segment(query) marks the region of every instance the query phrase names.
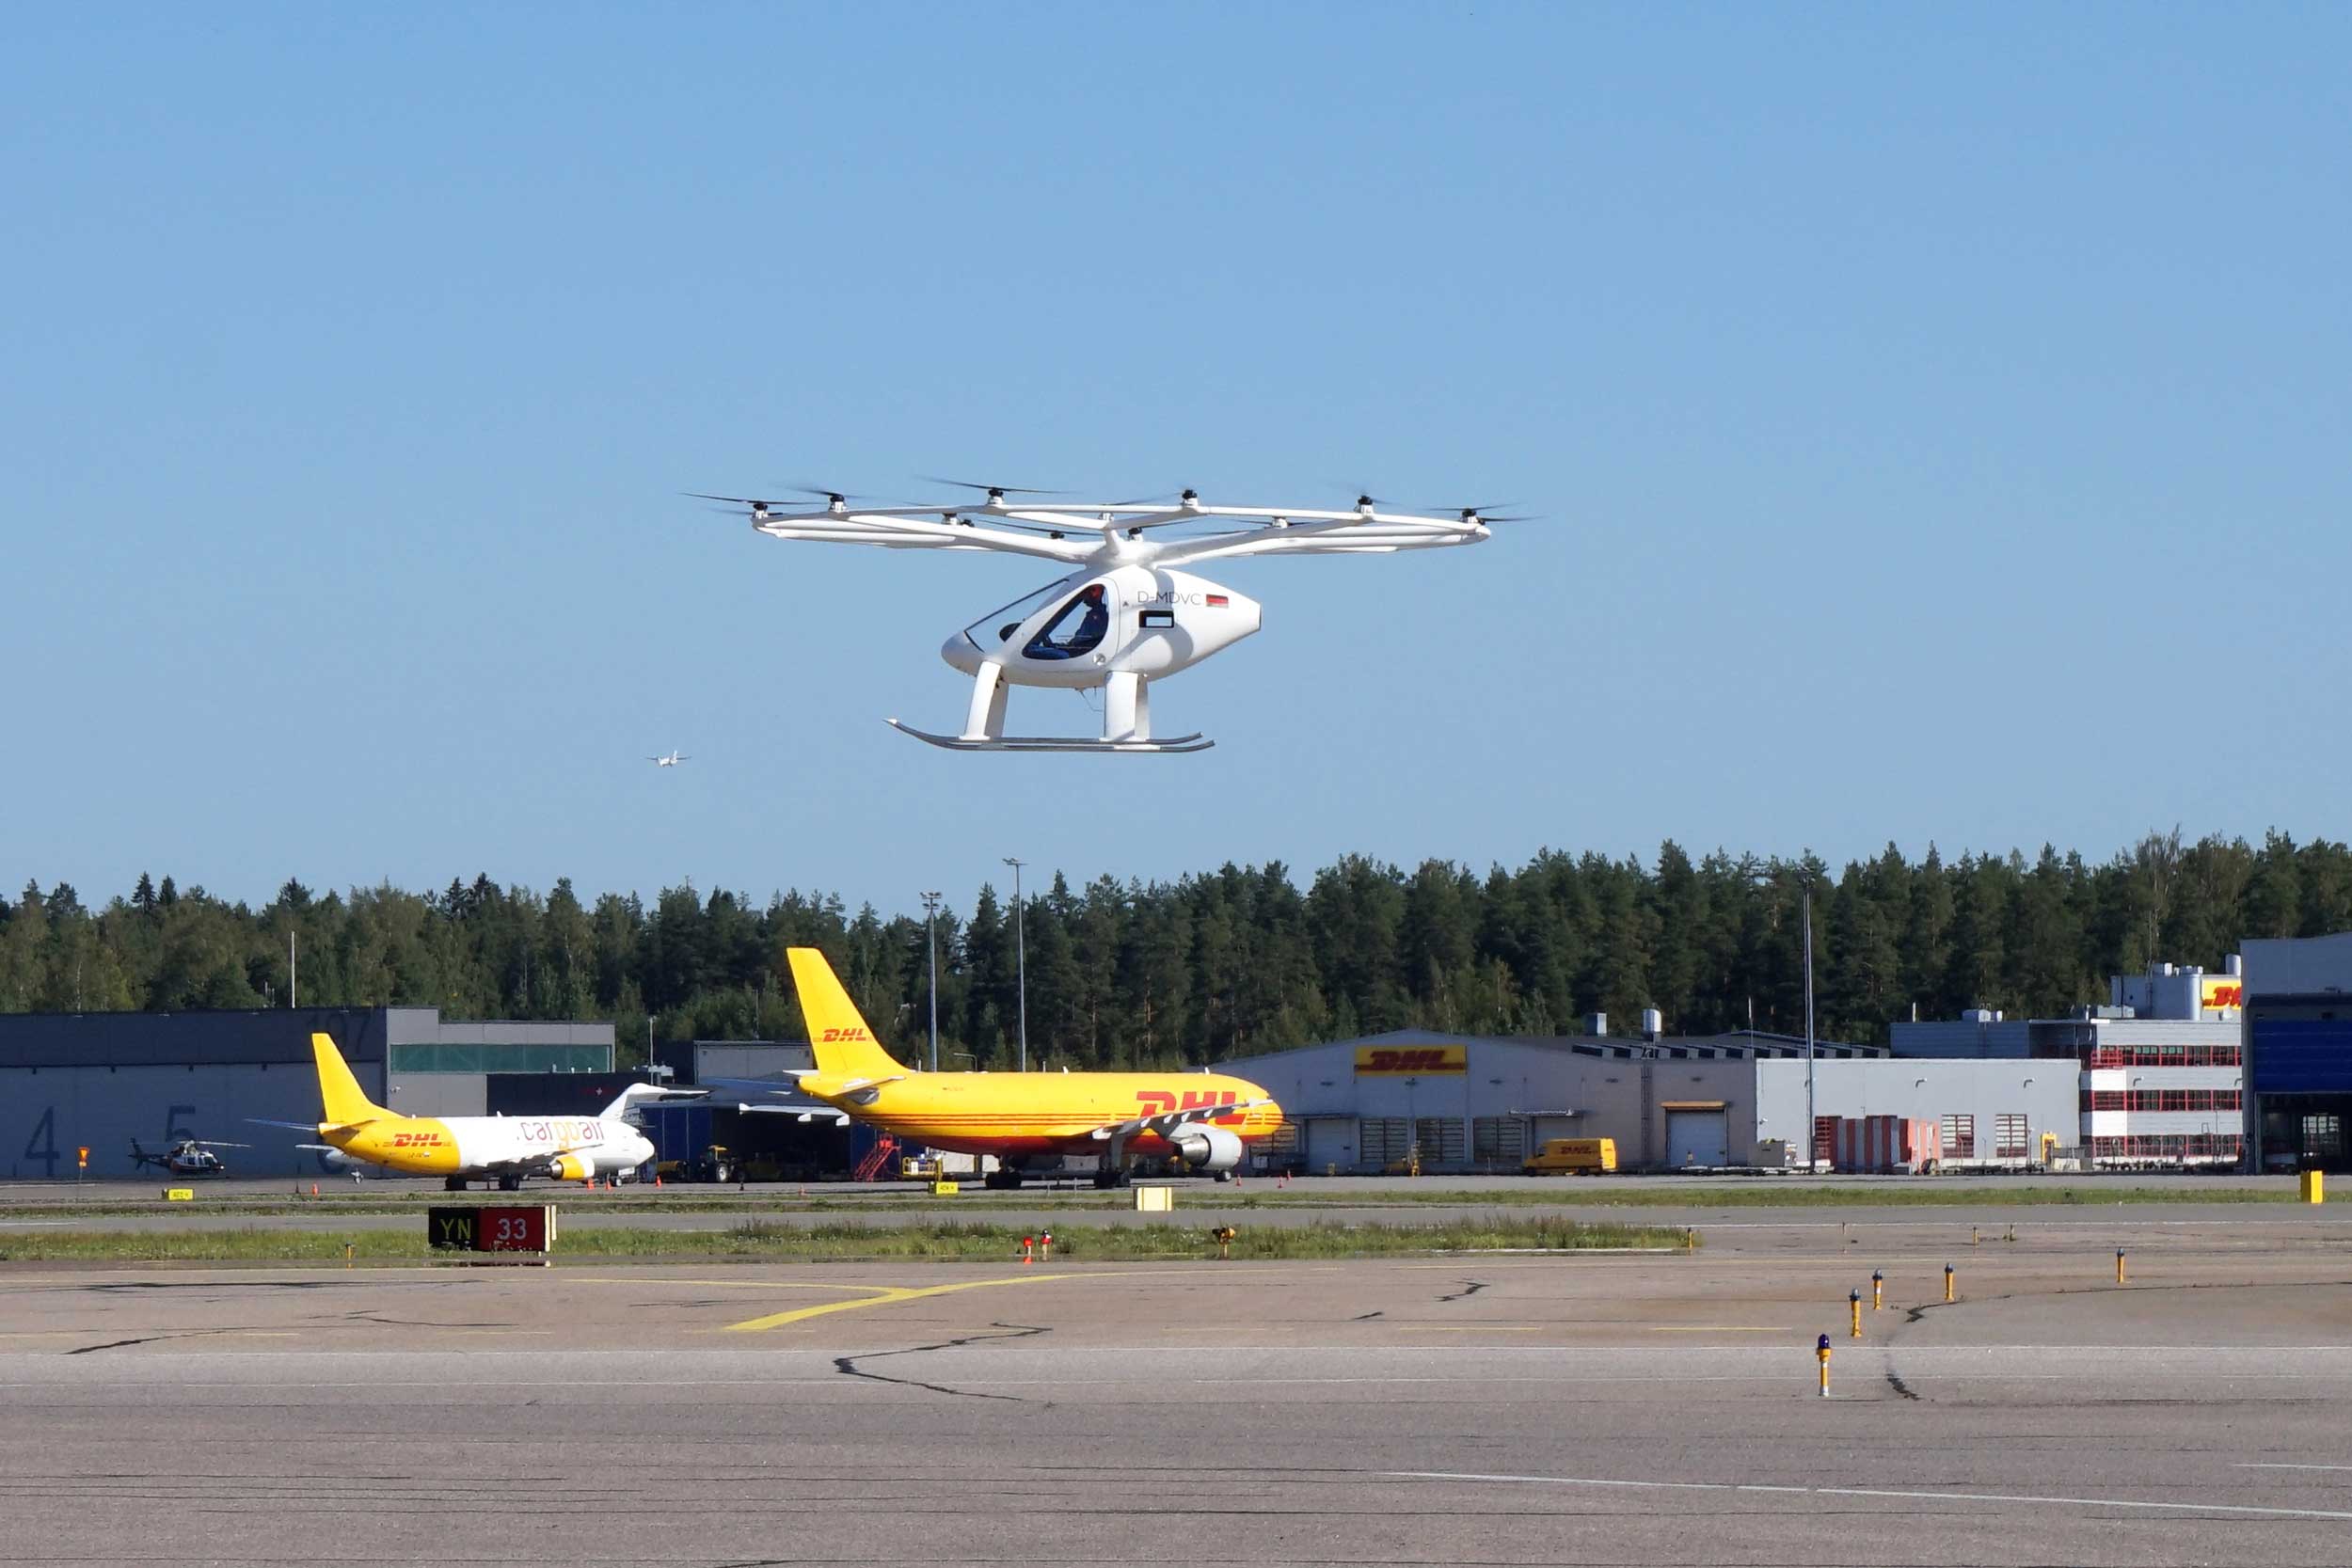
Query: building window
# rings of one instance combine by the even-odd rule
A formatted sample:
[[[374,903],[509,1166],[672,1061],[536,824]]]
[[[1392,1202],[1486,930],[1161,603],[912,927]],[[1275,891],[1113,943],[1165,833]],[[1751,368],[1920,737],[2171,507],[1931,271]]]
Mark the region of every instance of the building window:
[[[2001,1159],[2026,1158],[2029,1153],[2029,1132],[2027,1116],[2021,1114],[1999,1114],[1995,1119],[1995,1146],[1994,1157]]]
[[[2344,1153],[2344,1137],[2341,1117],[2333,1115],[2306,1115],[2301,1117],[2301,1155],[2307,1161],[2340,1160]]]
[[[2180,1046],[2100,1047],[2086,1053],[2085,1064],[2094,1069],[2137,1067],[2240,1067],[2242,1051],[2236,1045]]]
[[[1974,1159],[1976,1155],[1976,1138],[1973,1115],[1947,1114],[1941,1118],[1940,1136],[1943,1157],[1947,1159]]]

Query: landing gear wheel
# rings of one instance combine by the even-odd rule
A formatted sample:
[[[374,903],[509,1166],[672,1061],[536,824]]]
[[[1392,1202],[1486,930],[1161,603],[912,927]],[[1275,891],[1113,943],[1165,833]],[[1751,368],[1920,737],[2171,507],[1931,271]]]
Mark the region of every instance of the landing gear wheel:
[[[518,1192],[521,1187],[521,1178],[517,1176],[501,1176],[498,1181],[498,1189],[502,1192]]]
[[[1002,1168],[985,1174],[983,1180],[984,1187],[993,1190],[1017,1190],[1022,1186],[1023,1175],[1019,1170]]]
[[[469,1187],[469,1182],[466,1179],[459,1177],[450,1177],[445,1179],[444,1185],[446,1191],[454,1192],[466,1192]]]

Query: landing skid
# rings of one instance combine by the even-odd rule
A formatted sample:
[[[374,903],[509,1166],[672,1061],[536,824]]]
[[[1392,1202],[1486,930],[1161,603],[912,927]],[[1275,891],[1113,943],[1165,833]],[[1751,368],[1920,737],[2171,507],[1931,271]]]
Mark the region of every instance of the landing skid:
[[[1106,740],[1077,737],[1029,736],[1007,736],[977,739],[923,732],[891,718],[885,721],[900,732],[930,744],[946,749],[964,752],[1180,753],[1205,751],[1216,744],[1197,734],[1154,740]]]

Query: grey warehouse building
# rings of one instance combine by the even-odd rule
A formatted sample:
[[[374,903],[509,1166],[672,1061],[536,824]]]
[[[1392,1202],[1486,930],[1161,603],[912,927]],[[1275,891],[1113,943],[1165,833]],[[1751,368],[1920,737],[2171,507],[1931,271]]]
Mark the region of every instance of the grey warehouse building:
[[[249,1119],[314,1123],[322,1114],[310,1036],[322,1031],[334,1038],[365,1090],[381,1103],[407,1115],[478,1115],[499,1110],[494,1082],[515,1074],[611,1073],[615,1054],[611,1022],[446,1022],[431,1007],[285,1009],[232,1012],[0,1015],[0,1164],[11,1180],[73,1180],[80,1148],[89,1148],[88,1176],[100,1178],[134,1175],[133,1139],[152,1151],[187,1137],[250,1145],[224,1155],[235,1175],[318,1175],[317,1157],[296,1152],[299,1132],[253,1125]]]
[[[1284,1109],[1286,1127],[1263,1160],[1316,1174],[1377,1172],[1399,1165],[1417,1150],[1422,1170],[1512,1171],[1545,1139],[1611,1137],[1623,1170],[1658,1170],[1803,1166],[1806,1068],[1803,1039],[1749,1032],[1706,1037],[1628,1039],[1597,1035],[1542,1038],[1495,1037],[1406,1031],[1220,1063],[1220,1068],[1263,1085]],[[2032,1062],[1896,1059],[1884,1048],[1817,1041],[1814,1073],[1817,1117],[1898,1116],[1973,1130],[1960,1164],[2023,1166],[2037,1158],[2044,1131],[2074,1147],[2078,1101],[2074,1075]]]

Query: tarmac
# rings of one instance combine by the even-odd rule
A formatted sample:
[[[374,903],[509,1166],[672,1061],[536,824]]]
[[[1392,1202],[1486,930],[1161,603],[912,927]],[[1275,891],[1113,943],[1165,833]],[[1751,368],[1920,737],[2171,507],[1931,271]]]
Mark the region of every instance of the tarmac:
[[[2352,1239],[2326,1208],[2179,1218],[2153,1205],[2086,1214],[2034,1210],[1994,1215],[1972,1248],[1948,1213],[1744,1211],[1689,1255],[1494,1256],[1317,1263],[879,1265],[252,1270],[0,1266],[0,1563],[488,1563],[528,1565],[828,1563],[1472,1564],[2344,1564],[2352,1554]],[[1820,1396],[1814,1342],[1832,1337],[1831,1396]],[[1848,1291],[1861,1291],[1863,1336],[1849,1337]],[[1884,1274],[1884,1309],[1869,1307],[1871,1270]]]

